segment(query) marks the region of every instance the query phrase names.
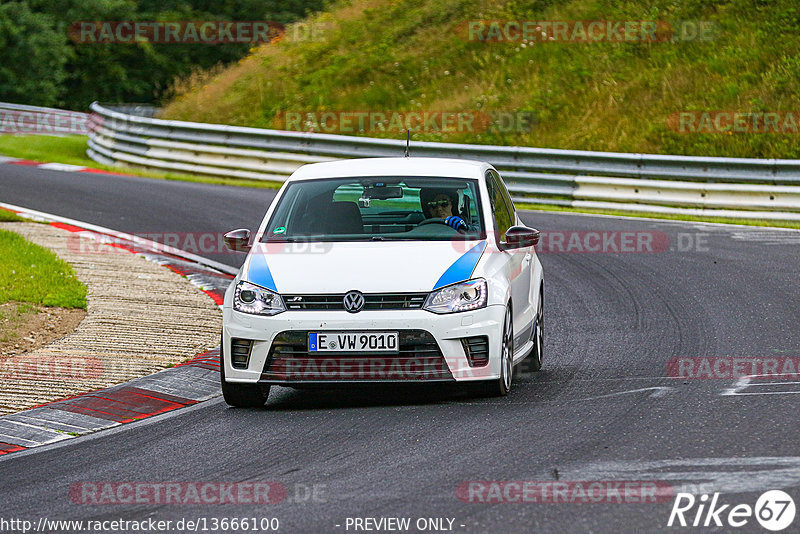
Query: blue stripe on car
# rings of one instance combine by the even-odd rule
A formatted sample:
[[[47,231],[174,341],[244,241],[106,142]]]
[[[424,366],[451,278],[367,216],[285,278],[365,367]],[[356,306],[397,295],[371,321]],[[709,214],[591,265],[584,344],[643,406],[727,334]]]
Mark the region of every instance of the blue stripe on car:
[[[433,291],[442,287],[469,279],[477,264],[486,245],[486,241],[481,241],[465,253],[448,268],[435,284]]]
[[[248,272],[247,281],[278,293],[275,282],[266,261],[266,255],[263,253],[254,253],[251,257]]]

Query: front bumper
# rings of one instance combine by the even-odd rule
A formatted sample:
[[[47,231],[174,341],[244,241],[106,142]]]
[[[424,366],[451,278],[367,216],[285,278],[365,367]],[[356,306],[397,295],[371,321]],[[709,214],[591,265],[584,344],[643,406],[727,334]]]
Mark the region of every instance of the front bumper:
[[[476,311],[439,315],[422,310],[387,310],[365,311],[354,314],[343,311],[287,311],[271,317],[256,316],[235,311],[230,308],[223,308],[223,350],[226,380],[230,382],[292,385],[322,383],[362,383],[454,381],[458,382],[495,379],[500,376],[500,348],[505,310],[503,306],[491,305]],[[302,341],[307,332],[322,332],[327,331],[396,331],[400,333],[401,345],[399,354],[383,353],[321,353],[302,351]],[[489,344],[489,364],[478,367],[471,367],[461,339],[487,335]],[[246,368],[234,368],[231,362],[231,338],[253,340]],[[404,347],[403,338],[423,345],[419,349]],[[287,353],[277,349],[291,341],[292,349]]]

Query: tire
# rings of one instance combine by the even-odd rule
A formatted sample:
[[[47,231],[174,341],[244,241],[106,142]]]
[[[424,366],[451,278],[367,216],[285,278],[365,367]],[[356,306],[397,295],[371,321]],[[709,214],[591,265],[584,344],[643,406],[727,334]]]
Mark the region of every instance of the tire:
[[[225,371],[223,345],[221,342],[220,351],[220,373],[221,387],[224,400],[230,406],[244,408],[256,408],[263,407],[268,397],[270,390],[270,386],[257,384],[244,384],[227,382],[225,378]]]
[[[544,290],[542,285],[540,292],[540,298],[535,319],[533,340],[534,347],[528,357],[527,368],[530,372],[536,372],[542,369],[544,346]]]
[[[501,376],[497,379],[483,382],[476,384],[477,388],[477,395],[485,397],[500,397],[505,396],[509,393],[513,379],[514,368],[513,363],[513,351],[514,347],[513,336],[513,323],[510,302],[506,309],[503,330],[501,349]]]

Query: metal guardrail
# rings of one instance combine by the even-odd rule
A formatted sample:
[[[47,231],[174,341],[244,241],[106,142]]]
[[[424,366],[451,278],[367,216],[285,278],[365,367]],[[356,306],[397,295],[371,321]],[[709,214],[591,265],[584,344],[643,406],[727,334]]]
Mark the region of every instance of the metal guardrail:
[[[156,116],[160,110],[158,107],[150,104],[138,104],[128,103],[130,104],[118,105],[110,105],[106,108],[120,113],[152,118]]]
[[[647,212],[713,215],[726,217],[800,220],[800,160],[721,158],[596,152],[518,147],[420,142],[411,142],[413,156],[458,158],[488,161],[499,170],[517,202],[523,202]],[[100,163],[128,165],[193,174],[282,181],[302,164],[345,158],[398,156],[403,154],[406,141],[351,136],[272,130],[158,119],[123,113],[94,103],[89,124],[90,133],[88,155]]]
[[[65,110],[0,102],[0,134],[15,134],[68,135],[73,134],[88,135],[89,131],[87,125],[90,114]]]

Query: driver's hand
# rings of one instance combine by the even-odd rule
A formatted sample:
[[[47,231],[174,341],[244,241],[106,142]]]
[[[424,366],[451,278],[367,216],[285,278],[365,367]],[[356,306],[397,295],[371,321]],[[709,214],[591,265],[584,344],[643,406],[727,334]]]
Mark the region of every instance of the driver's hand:
[[[457,216],[448,216],[444,221],[444,223],[458,231],[467,231],[468,227],[464,220]]]

